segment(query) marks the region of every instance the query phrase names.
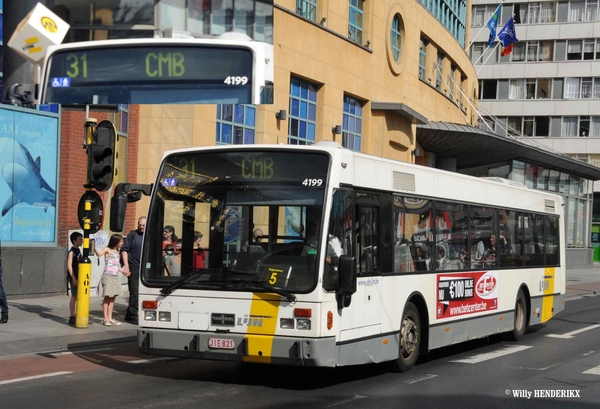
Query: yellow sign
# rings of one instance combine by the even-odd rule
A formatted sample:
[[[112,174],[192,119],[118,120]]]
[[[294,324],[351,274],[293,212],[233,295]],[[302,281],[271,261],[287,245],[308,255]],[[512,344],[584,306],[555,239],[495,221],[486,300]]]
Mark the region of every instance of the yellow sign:
[[[23,48],[24,52],[26,49],[30,53],[34,53],[42,51],[42,50],[43,49],[35,44],[39,42],[39,37],[30,37],[32,38],[27,38],[25,41],[25,45]]]
[[[52,33],[56,33],[58,30],[58,26],[54,20],[53,20],[49,17],[42,17],[41,20],[41,24],[48,32]]]

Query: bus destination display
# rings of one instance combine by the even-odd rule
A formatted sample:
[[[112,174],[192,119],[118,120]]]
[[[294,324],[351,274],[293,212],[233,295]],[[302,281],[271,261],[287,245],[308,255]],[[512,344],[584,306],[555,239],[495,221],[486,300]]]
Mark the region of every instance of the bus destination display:
[[[207,90],[233,103],[251,103],[253,72],[253,53],[251,49],[243,47],[221,47],[205,45],[131,45],[120,47],[105,48],[67,49],[52,54],[46,78],[46,101],[56,103],[89,103],[90,95],[104,100],[95,103],[154,103],[143,98],[158,99],[153,93],[160,90],[182,91],[182,103],[195,102],[191,93],[198,90]]]

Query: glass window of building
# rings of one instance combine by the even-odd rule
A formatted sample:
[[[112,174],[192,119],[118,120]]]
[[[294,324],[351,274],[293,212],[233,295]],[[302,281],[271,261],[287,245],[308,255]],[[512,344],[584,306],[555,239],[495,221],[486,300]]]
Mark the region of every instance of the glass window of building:
[[[224,104],[217,104],[217,111],[216,134],[216,144],[254,144],[256,131],[255,129],[256,115],[256,108],[252,105]]]
[[[564,84],[563,99],[576,99],[580,98],[581,84],[581,78],[565,78]]]
[[[562,135],[565,137],[576,137],[578,134],[578,117],[574,116],[571,116],[567,117],[563,117]]]
[[[438,51],[437,54],[437,58],[436,62],[433,67],[436,80],[435,86],[438,91],[440,91],[442,86],[442,78],[444,54]]]
[[[312,144],[315,142],[316,130],[317,87],[313,84],[292,76],[290,87],[290,95],[288,143],[302,145]]]
[[[536,188],[542,190],[547,190],[548,188],[548,184],[549,170],[541,167],[539,167],[538,170],[538,176],[536,182]]]
[[[522,134],[522,117],[508,117],[507,120],[507,129],[508,135],[513,136],[521,136]]]
[[[422,39],[420,40],[419,59],[419,79],[425,81],[426,77],[425,73],[426,73],[427,56],[426,51],[426,45],[425,41]]]
[[[525,163],[520,161],[514,160],[511,175],[511,180],[523,184],[525,184]]]
[[[534,128],[535,124],[534,117],[529,116],[525,116],[523,119],[523,134],[526,136],[534,136]]]
[[[472,8],[472,27],[483,27],[489,21],[497,7],[497,5],[473,5]]]
[[[272,43],[273,29],[273,0],[161,0],[158,2],[160,19],[158,28],[162,31],[168,29],[185,31],[194,36],[218,35],[231,31],[243,33],[257,41]]]
[[[593,94],[592,98],[596,98],[594,99],[600,98],[600,78],[594,78],[593,85],[592,96]]]
[[[127,181],[128,145],[129,123],[129,104],[119,104],[120,111],[112,114],[111,120],[118,134],[116,145],[116,149],[118,153],[115,158],[115,167],[117,171],[113,181],[114,185]]]
[[[363,45],[364,15],[364,0],[349,0],[349,20],[348,35],[349,39],[353,41],[358,44]]]
[[[513,51],[510,56],[510,60],[514,62],[525,61],[526,55],[526,46],[527,42],[523,41],[525,42],[520,42],[513,44]]]
[[[583,45],[583,59],[586,60],[592,60],[594,59],[595,51],[595,43],[596,43],[595,39],[585,39]]]
[[[566,221],[566,245],[571,247],[575,246],[575,228],[576,202],[576,198],[567,198],[566,202],[567,204],[565,211]]]
[[[527,43],[527,61],[538,61],[538,47],[539,45],[537,41],[530,41],[528,42]]]
[[[587,21],[595,21],[599,18],[597,18],[598,10],[598,0],[586,0],[585,3],[585,7],[584,20]]]
[[[402,31],[403,28],[400,17],[397,13],[392,20],[391,35],[391,41],[392,55],[395,62],[399,62],[401,53]]]
[[[568,9],[568,16],[567,20],[570,22],[576,22],[583,21],[584,19],[585,1],[570,1]]]
[[[317,0],[296,0],[296,12],[303,17],[316,23],[317,7]]]
[[[355,98],[345,95],[344,98],[342,135],[342,145],[349,149],[361,152],[362,119],[362,103]]]
[[[529,3],[529,7],[522,7],[521,10],[525,10],[526,14],[525,18],[521,17],[521,22],[525,24],[538,24],[540,20],[541,6],[541,2],[533,2]]]
[[[587,137],[589,136],[590,128],[590,117],[588,116],[581,116],[579,122],[579,136],[582,137]]]
[[[127,38],[138,38],[153,37],[155,28],[154,0],[94,0],[90,1],[72,0],[55,0],[52,9],[60,18],[69,23],[70,27],[64,42],[69,42]]]
[[[581,60],[582,58],[582,40],[568,40],[567,45],[567,60]]]
[[[526,96],[525,79],[510,79],[509,82],[509,90],[508,99],[525,99]]]
[[[566,194],[568,190],[569,182],[569,174],[562,172],[560,174],[559,193],[562,194]]]
[[[560,172],[556,170],[550,170],[549,173],[548,186],[548,190],[552,192],[558,192],[560,176]]]
[[[556,21],[556,8],[557,2],[553,1],[549,1],[551,2],[542,2],[542,4],[540,20],[541,23],[552,23]]]

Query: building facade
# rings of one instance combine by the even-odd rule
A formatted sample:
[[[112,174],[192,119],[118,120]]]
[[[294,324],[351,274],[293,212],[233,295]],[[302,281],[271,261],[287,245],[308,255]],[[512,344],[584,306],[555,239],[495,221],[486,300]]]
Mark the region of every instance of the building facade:
[[[535,1],[508,3],[497,1],[473,0],[470,44],[471,59],[479,75],[479,110],[482,116],[480,126],[505,137],[526,138],[542,147],[564,153],[595,166],[600,166],[600,61],[600,42],[597,38],[600,31],[600,18],[597,1]],[[534,188],[556,192],[565,197],[567,244],[572,255],[579,251],[585,255],[596,239],[592,232],[600,232],[600,226],[595,225],[600,213],[593,212],[593,199],[600,191],[600,183],[575,174],[532,163],[514,160],[509,163],[496,163],[484,169],[473,169],[471,173],[505,177],[510,171],[513,179]],[[510,54],[503,56],[498,41],[490,47],[488,43],[489,29],[485,26],[501,2],[501,13],[498,30],[514,15],[517,40]],[[600,261],[600,252],[596,252],[595,261]]]
[[[471,34],[471,10],[466,0],[446,1],[413,0],[400,2],[391,0],[241,0],[47,0],[44,4],[72,26],[64,42],[102,39],[185,36],[208,37],[231,31],[241,32],[256,40],[272,43],[274,47],[274,104],[267,105],[123,105],[119,112],[92,112],[89,116],[114,121],[119,135],[116,182],[153,183],[164,151],[172,149],[221,144],[312,144],[322,140],[334,140],[349,149],[384,157],[478,175],[481,163],[465,160],[475,157],[467,148],[477,136],[478,98],[486,84],[478,81],[476,70],[468,53]],[[84,190],[86,154],[81,147],[85,114],[81,111],[61,110],[60,115],[60,160],[57,193],[57,230],[53,247],[66,254],[68,230],[78,229],[77,202]],[[512,152],[493,173],[529,183],[531,168]],[[136,219],[147,213],[148,199],[144,198],[128,208],[125,230],[134,229]],[[572,169],[581,179],[590,169],[577,169],[578,161],[571,158],[559,166],[558,191],[563,180],[561,170]],[[573,194],[577,204],[584,203],[584,213],[590,211],[589,183],[576,186],[585,194]],[[105,205],[104,219],[109,220],[112,189],[102,194]],[[440,138],[436,134],[449,123],[464,141],[461,146],[456,135],[446,129]],[[22,251],[19,242],[8,243],[10,254]],[[529,156],[540,156],[543,164],[553,159],[537,150]],[[431,141],[448,139],[450,144],[437,149]],[[64,270],[64,258],[52,263],[52,269]],[[24,271],[23,265],[5,266],[6,270]],[[24,291],[8,288],[9,295],[20,296]],[[34,273],[34,262],[26,265]],[[575,232],[585,232],[577,224]],[[537,177],[535,187],[543,186]]]

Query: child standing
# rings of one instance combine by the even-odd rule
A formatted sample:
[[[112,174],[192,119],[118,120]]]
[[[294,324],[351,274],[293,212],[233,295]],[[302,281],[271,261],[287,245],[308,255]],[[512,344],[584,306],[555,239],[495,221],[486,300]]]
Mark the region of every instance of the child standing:
[[[110,239],[108,245],[100,251],[95,247],[96,256],[105,255],[105,269],[101,279],[103,302],[103,313],[104,319],[101,323],[106,326],[118,326],[122,324],[112,318],[114,304],[116,296],[122,295],[121,285],[118,279],[119,272],[127,276],[131,273],[126,273],[120,264],[120,255],[119,250],[124,242],[123,237],[119,234],[113,234]]]
[[[67,266],[67,279],[70,290],[71,296],[69,307],[70,312],[69,325],[75,325],[76,321],[75,321],[78,281],[78,268],[81,257],[81,253],[80,248],[83,242],[83,235],[78,232],[73,232],[70,236],[72,246],[68,253]]]

